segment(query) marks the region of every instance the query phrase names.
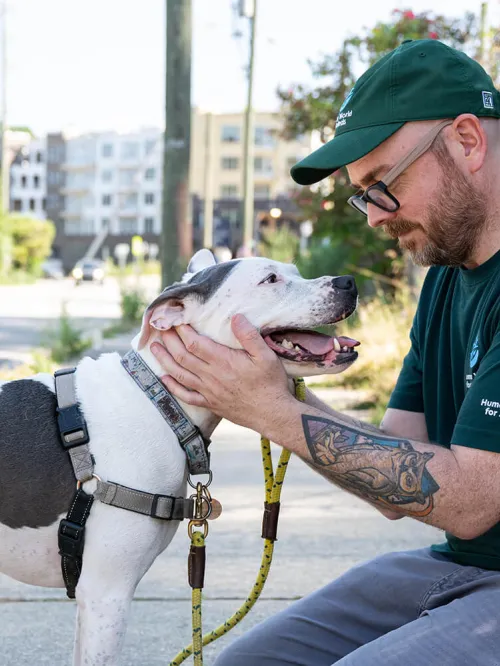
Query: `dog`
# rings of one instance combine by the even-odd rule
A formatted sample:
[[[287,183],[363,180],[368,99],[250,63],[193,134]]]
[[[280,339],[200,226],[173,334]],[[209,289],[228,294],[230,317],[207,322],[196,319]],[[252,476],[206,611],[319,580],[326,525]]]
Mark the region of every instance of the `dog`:
[[[342,372],[356,360],[355,341],[348,338],[334,338],[311,331],[315,327],[336,323],[353,313],[357,304],[357,290],[353,277],[322,277],[311,280],[303,279],[296,267],[264,258],[246,258],[217,264],[211,252],[203,249],[194,255],[182,280],[165,289],[146,309],[141,330],[130,344],[158,377],[164,373],[149,348],[153,341],[161,341],[161,332],[181,324],[190,324],[198,332],[235,349],[240,346],[230,328],[231,315],[242,313],[258,328],[267,344],[281,359],[289,377]],[[54,376],[39,373],[31,378],[0,383],[0,572],[25,583],[50,587],[64,587],[58,544],[58,524],[66,515],[75,490],[75,477],[57,428]],[[117,353],[103,354],[98,359],[84,358],[77,365],[75,377],[77,398],[88,427],[95,472],[101,478],[146,492],[185,497],[187,488],[186,456],[170,426],[125,370]],[[76,588],[77,616],[73,666],[111,666],[118,663],[130,605],[136,586],[159,554],[167,548],[180,523],[163,521],[95,501],[87,519],[82,571]],[[220,419],[204,409],[180,403],[187,415],[208,439]],[[94,493],[97,483],[94,478],[84,484],[86,493]]]

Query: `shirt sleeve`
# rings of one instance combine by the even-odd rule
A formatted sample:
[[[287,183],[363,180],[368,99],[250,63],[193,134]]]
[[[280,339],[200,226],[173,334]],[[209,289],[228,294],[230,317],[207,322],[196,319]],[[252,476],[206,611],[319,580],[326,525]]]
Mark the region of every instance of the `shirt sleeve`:
[[[478,370],[473,379],[462,404],[451,440],[452,444],[489,451],[500,452],[500,332],[497,332],[488,350],[480,362]]]
[[[411,347],[405,358],[394,390],[389,401],[388,407],[403,410],[414,412],[424,412],[424,407],[422,383],[422,365],[417,333],[417,322],[418,312],[414,319],[410,334]]]

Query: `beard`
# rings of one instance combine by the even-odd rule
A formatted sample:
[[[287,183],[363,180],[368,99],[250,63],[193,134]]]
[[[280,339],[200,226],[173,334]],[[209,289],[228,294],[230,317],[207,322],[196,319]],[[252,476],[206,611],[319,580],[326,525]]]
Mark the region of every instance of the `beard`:
[[[438,191],[434,201],[428,203],[424,224],[419,224],[403,218],[397,219],[384,227],[391,237],[396,238],[407,232],[418,229],[426,236],[423,247],[413,240],[403,238],[398,241],[402,248],[408,251],[414,263],[420,266],[440,265],[445,266],[460,266],[465,264],[472,256],[479,238],[488,222],[486,199],[465,177],[460,171],[444,146],[438,144],[433,151],[441,168],[441,176]]]

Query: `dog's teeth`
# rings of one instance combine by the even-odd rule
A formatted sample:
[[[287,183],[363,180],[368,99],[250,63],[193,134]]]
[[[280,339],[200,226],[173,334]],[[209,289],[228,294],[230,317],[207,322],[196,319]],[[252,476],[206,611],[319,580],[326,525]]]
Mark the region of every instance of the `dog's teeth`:
[[[293,343],[285,338],[281,343],[281,347],[282,346],[287,349],[293,349]]]
[[[294,347],[294,351],[295,350],[300,352],[301,350],[301,348],[299,346],[295,345]]]
[[[339,342],[337,338],[335,337],[333,338],[334,342],[334,348],[336,352],[340,352],[341,351],[341,347]]]
[[[342,352],[346,352],[348,351],[348,347],[346,346],[344,346],[341,348]]]

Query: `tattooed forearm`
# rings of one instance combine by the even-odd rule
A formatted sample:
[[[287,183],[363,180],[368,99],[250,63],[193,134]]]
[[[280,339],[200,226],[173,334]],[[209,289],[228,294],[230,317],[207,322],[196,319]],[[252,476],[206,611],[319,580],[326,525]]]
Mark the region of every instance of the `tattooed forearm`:
[[[332,481],[342,487],[373,503],[395,509],[401,508],[407,515],[426,516],[433,510],[433,496],[440,488],[426,468],[426,464],[435,455],[430,452],[422,452],[415,450],[408,440],[386,437],[361,423],[359,428],[318,417],[302,415],[303,427],[308,448],[315,465],[327,468]]]

